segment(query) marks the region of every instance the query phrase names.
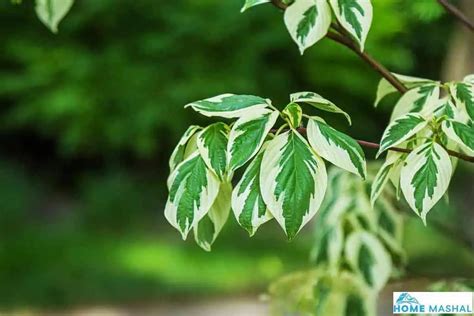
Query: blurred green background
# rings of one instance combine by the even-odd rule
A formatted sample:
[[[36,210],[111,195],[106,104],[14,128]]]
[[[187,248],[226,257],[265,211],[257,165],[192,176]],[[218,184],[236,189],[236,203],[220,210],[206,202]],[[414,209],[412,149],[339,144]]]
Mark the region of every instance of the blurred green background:
[[[32,0],[16,6],[5,0],[0,4],[0,309],[39,308],[51,309],[93,304],[129,304],[139,302],[167,302],[187,298],[261,293],[269,282],[286,272],[309,266],[308,258],[312,232],[308,229],[290,244],[274,223],[266,225],[252,239],[230,219],[211,253],[204,253],[190,240],[186,242],[165,221],[163,212],[166,196],[167,160],[175,144],[188,125],[211,122],[182,107],[188,102],[227,92],[253,94],[271,98],[280,109],[293,91],[315,91],[332,100],[351,115],[355,125],[348,127],[340,117],[327,117],[330,122],[356,138],[377,141],[387,123],[391,106],[390,100],[376,111],[372,106],[379,76],[349,51],[325,39],[301,56],[284,28],[281,12],[270,6],[264,6],[239,14],[242,1],[192,0],[169,1],[131,0],[79,0],[61,25],[59,34],[53,35],[36,19]],[[374,19],[366,50],[395,72],[439,79],[455,25],[432,0],[375,0]],[[474,276],[474,255],[472,249],[472,213],[473,167],[461,163],[451,190],[450,207],[445,202],[432,211],[434,227],[442,227],[447,237],[434,228],[424,229],[416,220],[407,225],[406,243],[409,254],[409,274],[413,276]]]

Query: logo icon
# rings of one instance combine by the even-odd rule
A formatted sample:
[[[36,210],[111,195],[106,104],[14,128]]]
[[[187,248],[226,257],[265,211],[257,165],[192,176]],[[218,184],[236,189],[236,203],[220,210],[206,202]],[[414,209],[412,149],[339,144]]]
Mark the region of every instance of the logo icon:
[[[420,305],[420,304],[416,298],[412,297],[409,293],[405,292],[401,294],[400,295],[395,303],[398,305],[405,304],[416,305]]]

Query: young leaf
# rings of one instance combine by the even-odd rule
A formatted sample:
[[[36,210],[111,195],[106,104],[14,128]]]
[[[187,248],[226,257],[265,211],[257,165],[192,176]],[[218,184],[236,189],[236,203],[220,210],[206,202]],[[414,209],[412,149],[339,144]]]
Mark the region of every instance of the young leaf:
[[[415,77],[408,76],[392,73],[403,85],[409,89],[412,89],[423,85],[436,83],[434,81],[427,79]],[[389,94],[397,92],[397,89],[390,83],[385,79],[381,79],[378,85],[375,103],[374,102],[374,106],[377,107],[381,100]]]
[[[272,1],[268,0],[246,0],[244,6],[242,7],[241,12],[243,12],[247,10],[252,7],[262,4],[266,3],[270,3]]]
[[[237,220],[240,225],[249,232],[250,236],[254,234],[260,226],[272,218],[271,212],[269,212],[261,194],[260,185],[260,176],[261,164],[263,157],[264,151],[268,143],[264,143],[261,150],[247,168],[239,182],[232,193],[232,209]]]
[[[293,103],[288,104],[284,110],[282,112],[283,116],[287,121],[289,123],[291,127],[296,128],[300,127],[301,122],[302,118],[302,110],[300,106],[296,103],[291,102]]]
[[[291,94],[290,98],[291,102],[300,103],[306,103],[316,108],[327,112],[343,114],[347,119],[350,125],[351,123],[351,119],[349,115],[330,101],[315,93],[311,92],[299,92],[297,93]]]
[[[373,235],[364,231],[350,233],[345,246],[345,253],[348,262],[351,266],[363,279],[370,287],[378,291],[384,287],[390,276],[392,268],[392,262],[390,257],[386,250],[377,238]]]
[[[404,116],[400,117],[388,125],[382,137],[379,150],[377,154],[377,157],[382,153],[391,147],[393,147],[405,141],[417,133],[425,127],[428,123],[421,114],[415,113],[409,113]]]
[[[470,154],[474,154],[474,127],[471,127],[459,122],[453,120],[449,120],[442,123],[442,130],[448,137],[450,139],[461,146],[465,150]]]
[[[260,109],[247,114],[238,119],[232,127],[229,136],[229,140],[227,149],[227,153],[229,172],[232,172],[245,164],[258,152],[264,141],[266,136],[274,125],[279,115],[278,111],[271,111],[267,109]]]
[[[172,153],[169,162],[169,167],[171,172],[175,169],[178,164],[182,162],[185,158],[185,149],[187,144],[190,139],[195,133],[201,129],[201,127],[193,125],[192,124],[185,132],[175,148]]]
[[[465,109],[471,120],[474,121],[474,84],[470,84],[465,82],[461,82],[450,85],[450,92],[456,103],[456,105],[462,109]]]
[[[329,6],[325,0],[297,0],[285,10],[284,18],[286,26],[291,36],[298,46],[302,55],[308,47],[313,45],[325,36],[329,29],[331,22],[331,11]]]
[[[206,164],[197,151],[177,166],[170,176],[169,181],[170,185],[169,194],[165,209],[165,216],[171,225],[181,232],[183,239],[186,239],[187,235],[192,228],[200,220],[205,216],[213,204],[219,189],[219,180],[211,171],[206,168]]]
[[[399,100],[395,106],[392,113],[391,120],[392,121],[408,113],[412,112],[417,113],[419,112],[425,115],[431,114],[434,109],[439,102],[440,90],[439,86],[436,84],[428,84],[410,90],[403,95]]]
[[[211,169],[221,181],[224,179],[227,169],[227,150],[229,127],[223,123],[219,122],[208,126],[198,134],[197,145],[201,156],[210,170]]]
[[[211,251],[211,247],[227,220],[230,212],[231,204],[230,206],[231,200],[232,185],[229,183],[221,183],[218,194],[208,213],[200,220],[194,228],[194,236],[197,244],[206,251]]]
[[[372,207],[374,206],[377,199],[380,195],[389,179],[396,163],[399,159],[401,155],[400,153],[395,153],[398,155],[392,155],[386,159],[386,162],[382,166],[375,177],[372,184],[371,189],[371,194],[370,199]]]
[[[62,19],[64,18],[71,8],[75,0],[36,0],[36,5],[35,9],[38,17],[41,21],[44,24],[54,33],[58,33],[58,26]]]
[[[289,239],[294,238],[301,228],[314,216],[322,202],[327,186],[327,176],[324,163],[321,158],[314,153],[305,139],[297,131],[291,130],[275,137],[269,144],[264,153],[260,176],[260,188],[264,201],[272,214],[285,231]]]
[[[447,153],[439,144],[430,142],[419,147],[408,155],[406,162],[401,171],[401,189],[409,205],[422,219],[426,225],[426,216],[429,211],[441,198],[445,193],[449,185],[452,173],[452,167],[451,162]]]
[[[373,9],[370,0],[330,0],[330,3],[337,19],[344,29],[348,31],[357,41],[363,52],[365,43],[372,21]]]
[[[357,174],[365,180],[367,172],[365,156],[363,151],[359,144],[353,139],[347,135],[334,129],[318,118],[312,118],[308,120],[307,136],[310,144],[317,154],[337,166],[350,172]]]
[[[246,95],[223,94],[218,96],[194,102],[186,105],[184,108],[191,107],[200,114],[210,117],[219,116],[217,117],[232,118],[239,117],[257,110],[265,108],[269,105],[269,101],[257,96]]]
[[[440,100],[439,105],[434,111],[434,113],[435,117],[439,118],[444,117],[448,119],[460,119],[459,115],[458,110],[450,99],[450,98],[447,97]]]

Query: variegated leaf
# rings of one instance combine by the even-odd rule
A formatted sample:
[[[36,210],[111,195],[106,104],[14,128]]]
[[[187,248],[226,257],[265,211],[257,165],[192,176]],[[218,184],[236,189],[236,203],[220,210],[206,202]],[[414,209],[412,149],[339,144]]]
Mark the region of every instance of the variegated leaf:
[[[210,117],[219,116],[217,117],[232,118],[239,117],[252,112],[253,111],[265,108],[268,106],[270,101],[257,96],[246,95],[223,94],[218,96],[198,101],[186,105],[184,108],[191,107],[200,114]]]
[[[379,197],[388,181],[394,168],[399,160],[401,155],[400,153],[394,153],[394,155],[388,156],[385,162],[379,170],[374,179],[372,183],[370,199],[372,207],[374,206],[377,199]]]
[[[169,160],[169,167],[171,172],[175,169],[178,164],[182,162],[185,158],[185,152],[186,146],[191,137],[198,131],[202,128],[201,127],[193,125],[192,124],[185,132],[181,138],[177,145],[173,151]]]
[[[181,232],[183,239],[185,239],[191,228],[205,216],[213,204],[219,189],[219,181],[215,175],[207,168],[205,163],[197,151],[177,166],[170,176],[169,181],[170,185],[169,194],[165,209],[165,216],[171,225]]]
[[[474,74],[469,74],[471,75],[466,75],[468,76],[464,77],[463,82],[464,82],[474,85]]]
[[[208,213],[196,224],[193,230],[196,243],[203,249],[207,251],[211,251],[211,247],[227,220],[231,209],[231,200],[232,184],[223,182],[220,186],[218,194]]]
[[[227,154],[229,170],[231,172],[239,168],[249,161],[259,150],[269,132],[274,125],[279,115],[278,111],[271,111],[267,109],[260,109],[239,118],[234,124],[230,132],[227,150]]]
[[[200,132],[197,139],[197,144],[199,152],[209,169],[211,169],[218,177],[221,181],[225,179],[227,168],[227,148],[228,142],[229,128],[226,124],[219,122],[210,125]]]
[[[408,76],[392,73],[406,88],[411,89],[424,85],[436,83],[429,79]],[[385,79],[381,79],[378,85],[375,103],[374,102],[374,106],[377,107],[381,100],[385,97],[392,93],[397,92],[397,89],[389,82]]]
[[[58,26],[62,19],[64,18],[71,8],[75,0],[36,0],[36,5],[35,9],[38,17],[41,21],[43,23],[54,33],[58,33]]]
[[[332,15],[331,14],[331,10],[326,0],[299,0],[292,3],[285,11],[284,18],[286,26],[291,36],[298,46],[302,55],[308,47],[313,45],[326,35],[330,27]]]
[[[420,113],[424,115],[428,115],[432,113],[439,101],[440,93],[440,87],[436,84],[429,84],[414,88],[405,93],[399,100],[395,106],[392,113],[391,120],[392,121],[408,113],[414,112],[415,113]]]
[[[317,154],[337,166],[348,171],[358,175],[365,179],[367,174],[365,155],[361,147],[354,139],[343,133],[336,130],[327,124],[320,118],[312,118],[308,120],[307,135],[309,142]]]
[[[452,174],[452,166],[447,152],[438,143],[429,142],[417,148],[409,154],[401,171],[401,189],[409,205],[422,219],[426,225],[426,216],[429,211],[441,198],[445,193],[449,185]]]
[[[460,117],[458,110],[448,96],[444,98],[439,101],[439,104],[434,111],[434,113],[435,117],[440,118],[444,117],[446,119],[459,119]]]
[[[300,103],[306,103],[316,108],[327,112],[343,114],[351,125],[351,119],[349,115],[330,101],[317,94],[313,92],[299,92],[297,93],[291,94],[290,98],[291,102]]]
[[[387,199],[382,197],[375,205],[376,214],[378,214],[377,229],[378,234],[383,241],[391,252],[399,255],[404,256],[404,252],[402,244],[403,238],[403,218],[401,214],[397,211]]]
[[[364,50],[365,42],[372,23],[373,9],[370,0],[331,0],[329,1],[337,19],[344,29],[350,33],[357,41],[362,51]]]
[[[241,12],[243,12],[247,10],[252,7],[262,4],[268,3],[272,2],[269,0],[246,0],[244,6],[242,7]]]
[[[460,145],[465,151],[474,156],[474,127],[466,125],[462,123],[452,120],[447,120],[442,123],[442,129],[449,139]]]
[[[400,117],[388,125],[382,137],[379,150],[377,154],[377,157],[382,153],[388,149],[402,143],[423,129],[428,123],[422,115],[417,113],[409,113],[401,117]]]
[[[268,208],[278,222],[285,231],[289,239],[293,238],[299,231],[317,212],[323,199],[327,185],[327,176],[324,163],[321,158],[314,153],[305,139],[297,131],[292,130],[277,136],[270,141],[263,157],[260,178],[261,193]]]
[[[286,121],[288,122],[291,127],[296,128],[300,127],[302,119],[302,110],[300,106],[296,103],[291,102],[293,103],[288,104],[282,112],[282,114]]]
[[[474,121],[474,84],[465,82],[459,82],[450,85],[450,92],[455,101],[456,105],[460,108],[465,110],[469,116],[472,121]]]
[[[268,143],[264,143],[261,150],[247,168],[239,182],[232,193],[232,209],[237,220],[240,225],[249,232],[250,236],[254,234],[260,226],[272,218],[271,212],[269,212],[261,194],[260,185],[260,174],[262,158],[263,158],[264,151]]]
[[[356,231],[348,236],[345,246],[345,253],[347,261],[352,267],[364,280],[370,287],[378,291],[384,287],[390,276],[392,268],[392,262],[390,257],[385,248],[375,236],[365,231]]]
[[[317,230],[316,238],[314,243],[315,245],[311,255],[316,265],[327,264],[329,269],[336,268],[339,266],[339,262],[343,252],[344,244],[344,233],[341,224],[334,224],[336,225],[322,227]]]

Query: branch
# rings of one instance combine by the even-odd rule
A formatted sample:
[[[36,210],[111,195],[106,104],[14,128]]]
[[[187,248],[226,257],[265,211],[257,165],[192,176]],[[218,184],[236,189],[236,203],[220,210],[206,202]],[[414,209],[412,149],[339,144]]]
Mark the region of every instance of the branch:
[[[465,161],[474,163],[474,157],[466,155],[462,153],[456,152],[445,148],[449,155]],[[362,140],[355,140],[363,147],[374,149],[379,149],[380,145],[376,143],[366,141]],[[410,149],[396,147],[392,147],[387,150],[404,153],[410,153],[413,151]],[[307,131],[305,127],[301,127],[297,129],[298,133],[305,135]],[[277,130],[272,128],[271,132],[275,133]]]
[[[437,0],[440,5],[448,12],[453,16],[459,20],[459,22],[463,23],[470,31],[474,32],[474,23],[467,18],[460,10],[446,0]]]

